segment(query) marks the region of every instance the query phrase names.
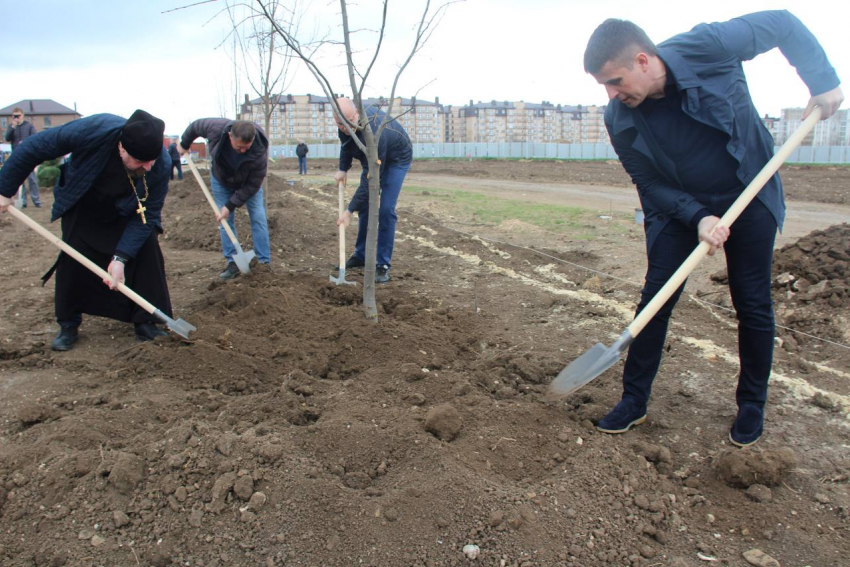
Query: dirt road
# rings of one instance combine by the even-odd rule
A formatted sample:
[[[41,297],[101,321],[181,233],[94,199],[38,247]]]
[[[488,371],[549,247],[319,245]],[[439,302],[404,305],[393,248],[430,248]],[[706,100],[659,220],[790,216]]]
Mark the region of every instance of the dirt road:
[[[429,160],[415,162],[407,178],[407,184],[424,188],[443,189],[456,189],[508,199],[537,203],[582,207],[604,213],[614,211],[631,215],[640,204],[634,187],[618,162],[565,162],[524,160],[500,161]],[[820,230],[850,220],[850,168],[831,166],[793,166],[784,166],[780,171],[785,186],[787,211],[784,229],[777,239],[776,248],[781,247],[814,230]],[[323,174],[330,175],[336,168],[335,160],[310,160],[311,172],[324,180]],[[284,159],[282,172],[293,173]]]
[[[487,179],[441,175],[411,173],[408,178],[409,184],[425,188],[442,189],[458,189],[503,198],[530,202],[581,207],[604,213],[610,211],[630,213],[641,206],[634,187],[617,187],[601,185],[580,185],[545,182],[528,182],[513,180]],[[850,205],[830,204],[790,200],[787,203],[787,214],[782,234],[777,238],[776,247],[778,248],[815,230],[820,230],[850,220]]]

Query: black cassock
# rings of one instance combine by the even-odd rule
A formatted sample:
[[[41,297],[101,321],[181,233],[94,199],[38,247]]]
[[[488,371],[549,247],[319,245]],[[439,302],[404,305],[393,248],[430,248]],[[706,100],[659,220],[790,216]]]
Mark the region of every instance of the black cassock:
[[[115,204],[134,191],[120,156],[116,150],[101,173],[78,203],[63,215],[61,221],[63,240],[106,271],[130,218],[118,215]],[[154,323],[159,321],[120,292],[111,290],[102,282],[101,278],[73,258],[63,253],[56,262],[55,310],[57,322],[79,325],[83,313],[134,323]],[[171,303],[166,281],[164,261],[158,242],[157,231],[153,230],[134,258],[129,260],[125,267],[125,284],[168,316],[172,316]],[[144,198],[144,192],[138,196]]]

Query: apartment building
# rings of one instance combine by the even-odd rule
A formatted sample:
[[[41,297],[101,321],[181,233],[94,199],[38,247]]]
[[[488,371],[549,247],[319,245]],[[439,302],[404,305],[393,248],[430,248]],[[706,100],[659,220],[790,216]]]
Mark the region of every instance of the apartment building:
[[[486,142],[508,142],[513,141],[514,131],[514,107],[512,103],[506,101],[474,102],[471,99],[469,104],[461,109],[463,137],[465,142],[477,143]],[[457,140],[445,140],[452,143]]]
[[[452,108],[447,114],[446,142],[486,142],[490,143],[509,142],[554,143],[608,143],[608,136],[604,124],[604,107],[555,105],[548,101],[537,103],[498,101],[493,100],[489,102],[472,102],[456,110]]]
[[[308,95],[278,95],[274,100],[268,135],[270,139],[284,143],[289,143],[302,139],[308,142],[332,141],[338,139],[338,131],[333,115],[331,103],[327,97],[306,94]],[[445,128],[441,106],[438,98],[434,102],[408,98],[397,97],[394,101],[392,113],[405,128],[413,142],[434,143],[443,141]],[[264,107],[260,98],[249,100],[247,94],[239,115],[240,119],[249,120],[265,127]],[[389,108],[388,100],[382,97],[363,100],[365,107],[378,107],[385,111]]]
[[[441,106],[440,111],[443,116],[442,120],[444,126],[443,139],[440,141],[449,142],[466,142],[465,119],[462,107],[450,105],[445,106]]]
[[[780,118],[771,117],[766,114],[762,117],[762,121],[768,130],[772,137],[776,140],[779,136]]]
[[[418,99],[414,97],[409,99],[398,97],[394,100],[393,113],[399,122],[403,126],[414,143],[437,143],[445,141],[445,116],[442,112],[438,96],[433,102]]]
[[[609,143],[609,137],[604,122],[604,115],[606,106],[584,106],[580,105],[572,106],[558,106],[562,117],[560,142],[571,143]]]
[[[446,126],[445,122],[446,118],[438,97],[433,102],[419,99],[415,97],[410,98],[396,97],[393,102],[392,114],[405,129],[410,137],[413,143],[438,143],[444,141]],[[377,107],[385,112],[389,111],[389,100],[383,97],[363,99],[364,108]]]
[[[839,110],[828,119],[819,121],[813,130],[803,141],[800,145],[825,146],[845,146],[850,145],[850,133],[848,129],[850,125],[850,110]],[[781,145],[796,131],[803,121],[804,108],[789,108],[781,110],[781,117],[774,137],[776,145]]]
[[[334,120],[331,103],[327,97],[308,94],[304,95],[289,95],[276,95],[273,100],[271,117],[267,135],[274,143],[295,143],[299,140],[304,140],[309,143],[329,141],[337,139],[337,127]],[[247,94],[240,110],[239,119],[252,121],[265,129],[266,119],[262,99],[258,98],[250,100]]]
[[[561,121],[555,106],[547,101],[540,103],[529,103],[521,101],[513,103],[513,117],[514,127],[511,141],[518,142],[530,142],[539,143],[556,141],[560,130],[558,125]]]
[[[71,109],[50,99],[25,99],[0,109],[0,127],[4,131],[9,126],[13,110],[19,107],[24,111],[25,117],[36,129],[40,131],[64,124],[82,117],[75,109]]]

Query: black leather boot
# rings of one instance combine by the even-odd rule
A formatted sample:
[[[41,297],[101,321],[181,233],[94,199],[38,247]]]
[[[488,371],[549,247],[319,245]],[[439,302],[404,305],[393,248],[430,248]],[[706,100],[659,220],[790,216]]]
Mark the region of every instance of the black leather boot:
[[[162,336],[167,336],[168,333],[160,329],[153,323],[135,323],[135,336],[138,341],[150,341]]]
[[[389,270],[389,266],[384,265],[380,265],[376,267],[376,271],[375,282],[378,283],[387,283],[390,281]]]
[[[66,351],[70,350],[78,339],[78,327],[62,326],[59,333],[52,342],[52,349],[55,351]]]
[[[240,275],[240,271],[235,262],[229,262],[226,267],[224,271],[219,274],[219,278],[223,280],[229,280],[234,278]]]

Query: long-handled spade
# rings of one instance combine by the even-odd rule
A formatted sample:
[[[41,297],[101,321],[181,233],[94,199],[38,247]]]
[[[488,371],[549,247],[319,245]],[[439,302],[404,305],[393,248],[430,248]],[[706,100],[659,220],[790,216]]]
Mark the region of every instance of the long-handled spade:
[[[236,249],[236,253],[233,257],[233,260],[242,274],[246,274],[250,272],[249,262],[254,258],[255,254],[253,250],[244,252],[235,235],[226,220],[222,219],[220,223]],[[219,208],[216,204],[210,192],[195,165],[191,157],[186,153],[187,162],[202,190],[213,210],[217,215],[219,212]]]
[[[49,241],[58,247],[64,252],[78,261],[103,279],[111,280],[111,276],[104,270],[85,256],[53,234],[22,212],[13,207],[9,207],[8,212]],[[189,333],[196,330],[196,327],[181,319],[175,320],[167,316],[160,310],[123,284],[119,284],[116,289],[151,314],[167,325],[170,330],[185,338],[189,339]]]
[[[24,200],[24,196],[25,186],[21,185],[18,191],[12,199],[14,207],[20,210],[23,208]]]
[[[339,231],[339,266],[338,277],[334,277],[331,273],[329,277],[331,281],[338,285],[356,285],[356,282],[349,281],[345,280],[345,226],[341,223],[338,227]],[[343,182],[339,182],[338,187],[339,191],[338,206],[338,215],[341,216],[344,211],[344,194],[345,186]]]
[[[615,364],[645,326],[687,278],[696,266],[709,251],[710,245],[705,242],[701,242],[653,298],[613,344],[610,348],[598,343],[562,370],[550,385],[549,395],[553,397],[565,396],[575,391],[595,378]],[[738,217],[770,178],[774,175],[781,165],[814,127],[822,113],[820,107],[815,107],[811,114],[750,183],[718,222],[715,228],[723,226],[729,227]]]

